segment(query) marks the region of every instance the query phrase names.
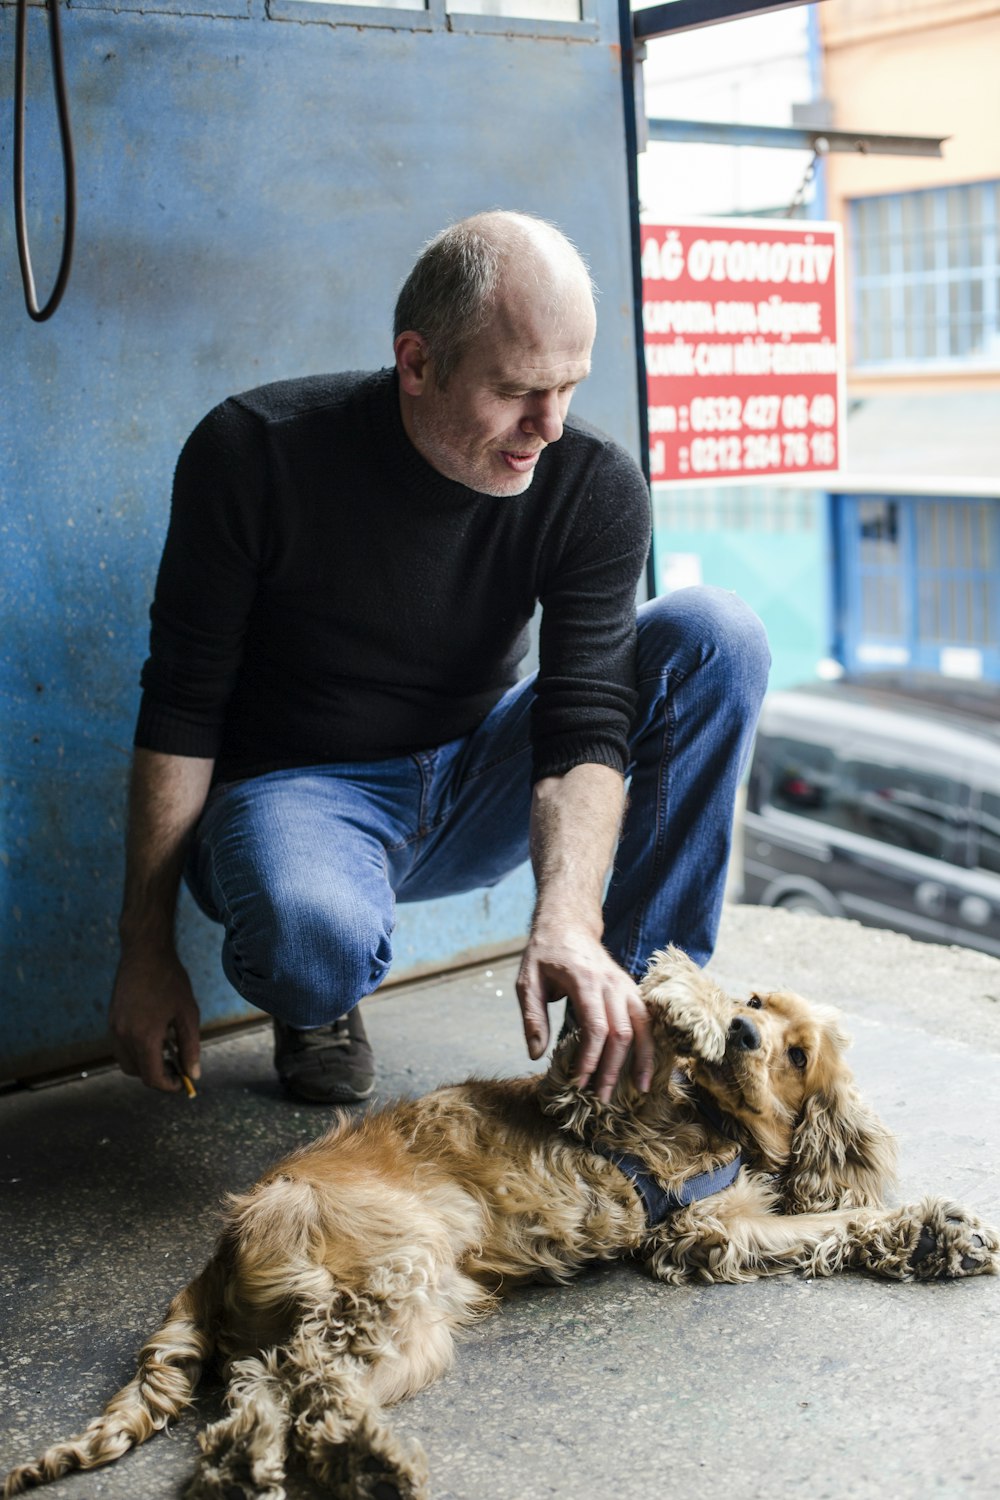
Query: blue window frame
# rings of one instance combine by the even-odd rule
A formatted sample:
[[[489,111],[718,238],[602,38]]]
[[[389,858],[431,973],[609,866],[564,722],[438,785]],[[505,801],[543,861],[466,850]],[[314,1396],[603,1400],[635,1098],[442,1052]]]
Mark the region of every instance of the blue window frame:
[[[930,362],[1000,365],[1000,180],[852,200],[849,206],[853,316],[853,363],[865,367],[886,364],[922,364]]]
[[[840,650],[849,670],[908,668],[1000,679],[1000,501],[975,498],[941,498],[870,494],[834,496],[839,548]]]

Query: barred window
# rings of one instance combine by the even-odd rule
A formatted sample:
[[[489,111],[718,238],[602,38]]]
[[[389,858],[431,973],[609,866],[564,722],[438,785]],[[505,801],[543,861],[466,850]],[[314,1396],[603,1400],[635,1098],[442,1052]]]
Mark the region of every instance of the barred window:
[[[315,17],[328,24],[332,18],[354,26],[371,24],[410,27],[417,30],[500,31],[512,30],[524,34],[577,36],[582,39],[596,35],[594,0],[267,0],[267,14],[275,19],[307,21]],[[381,19],[377,13],[383,11],[395,13]],[[138,0],[120,0],[125,4],[135,4]],[[237,0],[224,0],[230,5]]]
[[[851,202],[849,219],[853,272],[853,358],[856,366],[939,361],[1000,364],[1000,182],[994,181],[860,199]]]
[[[815,532],[819,524],[817,494],[816,490],[752,485],[701,487],[653,484],[654,525],[664,531],[745,531],[787,533]]]
[[[464,13],[484,16],[536,18],[541,20],[575,22],[581,20],[581,9],[580,0],[445,0],[445,8],[448,13]]]

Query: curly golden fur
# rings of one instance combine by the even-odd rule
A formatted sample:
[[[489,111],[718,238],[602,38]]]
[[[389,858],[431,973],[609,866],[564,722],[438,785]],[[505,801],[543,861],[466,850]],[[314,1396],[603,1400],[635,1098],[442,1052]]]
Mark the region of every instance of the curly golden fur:
[[[110,1462],[177,1416],[192,1399],[204,1361],[214,1357],[226,1370],[228,1414],[202,1434],[203,1460],[187,1491],[191,1500],[247,1495],[282,1500],[286,1460],[294,1453],[314,1479],[345,1500],[417,1500],[428,1493],[423,1454],[396,1439],[384,1409],[428,1384],[450,1367],[454,1330],[487,1312],[501,1292],[533,1278],[567,1281],[586,1263],[634,1254],[662,1281],[737,1281],[797,1270],[815,1277],[853,1268],[904,1281],[995,1272],[1000,1248],[997,1235],[957,1205],[935,1198],[902,1209],[883,1206],[895,1164],[892,1137],[861,1101],[843,1057],[847,1042],[836,1015],[783,991],[733,1001],[676,949],[654,955],[643,988],[657,1052],[649,1093],[640,1094],[624,1073],[608,1105],[572,1083],[573,1036],[559,1043],[547,1074],[510,1081],[471,1081],[345,1124],[283,1161],[248,1194],[232,1198],[220,1242],[206,1269],[173,1300],[163,1325],[141,1350],[137,1374],[83,1434],[9,1474],[6,1498],[71,1471]],[[604,1151],[635,1155],[660,1188],[678,1189],[689,1177],[743,1158],[733,1185],[650,1226],[636,1188]]]

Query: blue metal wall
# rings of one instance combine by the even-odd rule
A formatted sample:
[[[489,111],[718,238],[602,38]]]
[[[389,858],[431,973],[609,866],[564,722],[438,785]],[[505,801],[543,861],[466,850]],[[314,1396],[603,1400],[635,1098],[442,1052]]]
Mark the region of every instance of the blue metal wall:
[[[38,327],[23,313],[9,198],[0,204],[0,328],[3,398],[0,408],[0,666],[3,694],[0,872],[3,929],[0,1079],[63,1064],[105,1051],[105,1013],[115,960],[126,780],[151,589],[166,524],[172,468],[184,437],[206,409],[233,391],[296,373],[388,363],[393,296],[423,240],[452,218],[489,206],[519,207],[555,218],[586,252],[603,292],[594,373],[577,407],[636,451],[638,439],[626,167],[616,5],[600,0],[589,22],[539,38],[488,18],[463,22],[274,0],[274,19],[260,0],[213,0],[211,16],[156,0],[144,12],[86,2],[63,11],[64,40],[79,167],[78,251],[67,294],[53,321]],[[517,938],[530,903],[530,882],[518,876],[493,893],[403,911],[398,943],[403,968],[423,969],[483,944]],[[31,8],[28,145],[32,235],[40,297],[48,295],[58,253],[61,184],[43,11]],[[208,1020],[245,1012],[219,974],[217,933],[184,906],[181,939]],[[0,3],[0,192],[10,194],[14,8]]]

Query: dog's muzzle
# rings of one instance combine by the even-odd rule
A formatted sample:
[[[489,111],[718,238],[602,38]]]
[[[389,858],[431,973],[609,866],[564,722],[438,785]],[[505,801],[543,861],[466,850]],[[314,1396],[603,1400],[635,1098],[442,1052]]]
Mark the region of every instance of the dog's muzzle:
[[[752,1021],[746,1016],[738,1016],[731,1023],[727,1036],[727,1053],[731,1050],[737,1052],[749,1052],[758,1050],[761,1045],[761,1039],[759,1031]]]

